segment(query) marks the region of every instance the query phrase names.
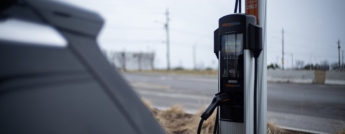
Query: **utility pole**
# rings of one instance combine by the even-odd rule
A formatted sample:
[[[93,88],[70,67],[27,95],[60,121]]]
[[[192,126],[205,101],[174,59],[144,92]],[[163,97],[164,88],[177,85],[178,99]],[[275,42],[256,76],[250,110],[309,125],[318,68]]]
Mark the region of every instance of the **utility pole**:
[[[194,70],[196,70],[196,50],[195,52],[196,46],[194,44],[193,49],[193,58]]]
[[[282,29],[282,68],[284,71],[284,29]]]
[[[344,50],[341,50],[342,54],[341,52],[342,55],[340,56],[342,57],[341,61],[342,65],[341,63],[341,67],[344,71]]]
[[[292,60],[292,71],[293,69],[293,54],[291,54]]]
[[[167,8],[166,13],[166,21],[165,25],[166,33],[166,38],[167,52],[167,70],[170,70],[170,55],[169,40],[169,12]]]
[[[341,66],[340,59],[340,47],[341,49],[340,45],[340,41],[339,38],[337,44],[338,42],[338,54],[339,60],[338,62],[339,66],[339,70]]]

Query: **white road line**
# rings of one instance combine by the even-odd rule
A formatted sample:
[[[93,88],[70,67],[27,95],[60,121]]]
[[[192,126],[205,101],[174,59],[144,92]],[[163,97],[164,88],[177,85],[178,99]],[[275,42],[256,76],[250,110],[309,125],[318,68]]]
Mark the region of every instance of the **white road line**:
[[[170,86],[168,85],[154,84],[150,83],[138,82],[134,82],[130,83],[133,87],[138,88],[142,88],[157,89],[170,89]]]
[[[136,90],[138,92],[143,95],[152,95],[162,97],[178,98],[194,99],[197,100],[204,100],[211,101],[212,98],[210,97],[198,95],[192,95],[182,94],[170,93],[156,92],[152,91]]]
[[[197,81],[205,82],[218,83],[218,80],[216,79],[207,79],[193,78],[177,78],[180,80],[184,80]]]

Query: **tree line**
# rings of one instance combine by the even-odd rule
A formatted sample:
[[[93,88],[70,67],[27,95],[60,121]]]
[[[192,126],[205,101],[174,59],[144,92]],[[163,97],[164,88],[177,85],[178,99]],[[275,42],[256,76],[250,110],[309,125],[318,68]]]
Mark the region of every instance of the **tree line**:
[[[340,67],[338,62],[330,63],[326,60],[322,61],[319,63],[313,64],[311,63],[305,64],[304,61],[300,60],[297,60],[296,63],[291,69],[296,70],[338,70],[340,71],[345,70],[345,64],[341,64]],[[276,63],[272,63],[268,65],[267,64],[267,69],[281,69],[281,66]]]

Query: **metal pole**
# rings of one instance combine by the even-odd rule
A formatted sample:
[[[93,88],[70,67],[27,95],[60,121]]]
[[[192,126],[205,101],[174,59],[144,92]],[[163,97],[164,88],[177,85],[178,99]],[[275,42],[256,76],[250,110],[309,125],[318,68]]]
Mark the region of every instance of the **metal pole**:
[[[292,70],[293,68],[293,54],[291,54],[292,60]]]
[[[166,22],[165,26],[166,30],[166,37],[167,51],[167,70],[170,70],[170,50],[169,46],[170,48],[169,43],[169,12],[167,8],[166,13]]]
[[[262,28],[263,33],[262,36],[263,50],[259,57],[258,62],[258,103],[259,101],[258,108],[258,134],[263,134],[267,133],[267,77],[266,79],[267,73],[267,66],[266,68],[267,62],[267,57],[266,30],[267,32],[266,25],[266,11],[267,7],[266,6],[267,1],[265,0],[258,0],[258,23]]]
[[[284,29],[282,29],[282,68],[284,71]]]
[[[339,38],[337,44],[338,42],[338,54],[339,62],[338,60],[339,68],[339,70],[341,66],[340,61],[340,47],[341,49],[340,44]]]
[[[193,49],[193,58],[194,70],[196,70],[196,51],[195,53],[196,46],[194,44]]]
[[[341,50],[342,54],[341,52],[342,55],[340,56],[342,57],[341,62],[341,66],[344,71],[344,50]]]
[[[310,64],[309,68],[311,71],[312,65],[312,60],[311,62],[312,58],[312,53],[310,53],[310,57],[309,60]]]
[[[258,113],[253,113],[258,115],[258,119],[257,123],[258,127],[258,134],[263,134],[267,133],[267,84],[267,80],[266,76],[267,72],[267,66],[266,68],[267,62],[267,55],[266,34],[266,0],[246,0],[245,3],[246,10],[246,14],[250,14],[256,16],[258,25],[262,27],[262,40],[263,50],[258,59],[258,69],[257,67],[258,75],[258,83],[257,87],[258,91]],[[249,8],[254,7],[253,10]],[[283,51],[283,56],[284,54],[284,49]]]

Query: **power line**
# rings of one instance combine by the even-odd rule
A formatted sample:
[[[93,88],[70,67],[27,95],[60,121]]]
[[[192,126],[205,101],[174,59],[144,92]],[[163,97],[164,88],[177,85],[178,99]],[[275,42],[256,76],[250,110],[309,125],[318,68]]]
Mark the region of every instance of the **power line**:
[[[313,37],[302,35],[292,34],[288,34],[294,36],[294,40],[296,37],[300,40],[304,40],[309,42],[309,44],[320,44],[318,45],[313,45],[313,50],[315,47],[319,47],[320,49],[326,49],[323,47],[324,48],[320,48],[321,46],[325,46],[325,44],[333,44],[330,42],[323,42],[317,41],[315,40],[320,40],[320,38]],[[274,38],[270,38],[271,40],[276,39],[281,40],[280,38],[276,36],[271,36]],[[298,47],[306,47],[310,48],[310,46],[304,46],[298,45]],[[284,33],[285,34],[286,34],[285,30]],[[287,43],[290,45],[291,43]],[[311,37],[313,39],[310,39]],[[297,44],[295,43],[293,43],[293,44]],[[300,37],[303,36],[305,37]],[[309,39],[307,39],[308,37]],[[305,44],[304,42],[303,44]]]
[[[305,43],[298,43],[300,44],[295,43],[291,43],[289,42],[287,46],[293,46],[301,48],[309,49],[309,51],[311,47],[310,46],[300,45],[303,44],[307,44]],[[321,50],[327,49],[331,49],[330,45],[329,47],[324,47],[317,45],[313,45],[312,48],[313,46],[313,50],[316,49],[323,49]],[[276,44],[274,43],[268,43],[270,44]],[[313,44],[315,43],[311,43],[309,44]],[[281,40],[280,38],[279,40]],[[274,46],[276,45],[272,45]]]
[[[309,36],[305,36],[307,35],[305,34],[299,34],[302,32],[293,32],[293,34],[289,34],[289,33],[287,34],[294,36],[296,38],[303,39],[301,40],[310,41],[308,42],[313,41],[315,42],[312,44],[320,44],[325,45],[323,44],[330,43],[331,45],[331,42],[326,42],[325,43],[324,38],[320,37],[312,36],[309,34],[307,34]],[[320,43],[320,39],[322,39],[323,42],[321,42]],[[315,41],[318,40],[319,40],[319,41]]]
[[[213,40],[213,35],[209,35],[196,33],[182,30],[176,29],[171,29],[172,31],[177,32],[188,34],[190,35],[201,36],[209,38],[212,38]]]
[[[311,47],[303,46],[292,43],[292,45],[290,42],[288,46],[291,47],[298,47],[300,49],[306,49],[311,50]],[[331,48],[326,48],[328,47],[324,48],[314,48],[318,46],[312,46],[312,51],[319,50],[325,51],[325,49],[327,49],[332,50],[330,49],[334,50]]]
[[[336,57],[336,55],[332,53],[333,54],[327,54],[323,53],[323,54],[318,53],[318,55],[314,55],[312,56],[319,57],[326,57],[324,56],[331,57]],[[297,52],[293,51],[295,52],[285,51],[285,53],[292,53],[296,55],[308,55],[309,57],[310,53],[298,52]],[[274,51],[273,52],[269,52],[267,53],[271,53],[280,54],[278,53],[282,54],[280,52]]]

